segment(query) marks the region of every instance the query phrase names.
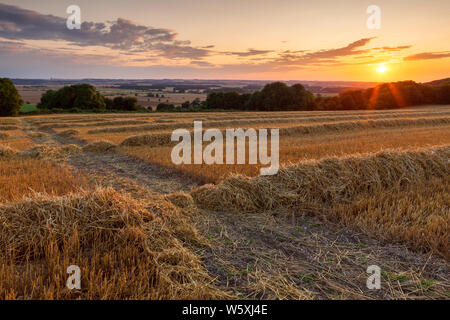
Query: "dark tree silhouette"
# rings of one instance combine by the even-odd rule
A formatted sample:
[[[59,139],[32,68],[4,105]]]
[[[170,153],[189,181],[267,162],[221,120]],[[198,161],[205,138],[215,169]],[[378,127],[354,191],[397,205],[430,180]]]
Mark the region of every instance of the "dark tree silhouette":
[[[13,116],[17,115],[23,102],[18,92],[13,83],[10,79],[6,78],[0,78],[0,116]]]

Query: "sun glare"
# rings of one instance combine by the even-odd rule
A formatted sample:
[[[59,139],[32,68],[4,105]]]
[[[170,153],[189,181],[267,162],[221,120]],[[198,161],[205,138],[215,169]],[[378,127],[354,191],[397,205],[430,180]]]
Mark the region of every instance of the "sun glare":
[[[381,65],[377,68],[377,72],[382,74],[386,72],[387,71],[387,67],[385,65]]]

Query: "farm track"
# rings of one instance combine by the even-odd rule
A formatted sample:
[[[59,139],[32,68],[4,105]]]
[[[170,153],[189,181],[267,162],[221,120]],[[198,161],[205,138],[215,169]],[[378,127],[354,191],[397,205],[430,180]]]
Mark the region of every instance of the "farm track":
[[[449,266],[444,260],[408,250],[406,246],[383,243],[367,236],[312,217],[279,218],[272,214],[238,215],[228,212],[201,211],[194,217],[199,232],[210,240],[211,246],[205,249],[195,249],[202,259],[210,275],[216,279],[215,286],[239,298],[270,299],[349,299],[440,298],[449,290]],[[86,174],[99,185],[130,193],[134,198],[141,199],[156,198],[168,193],[187,192],[199,185],[189,180],[176,171],[168,171],[164,168],[115,152],[93,153],[86,152],[66,159],[69,165]],[[378,265],[387,272],[397,275],[407,275],[410,281],[403,283],[390,278],[382,278],[383,290],[367,290],[366,285],[366,267],[373,264]],[[35,143],[54,145],[75,144],[82,147],[86,142],[76,139],[59,136],[52,129],[47,129],[45,137],[31,138]],[[426,290],[417,287],[422,278],[432,279],[436,282]],[[23,127],[29,127],[25,132],[40,131],[37,126],[22,119]]]
[[[112,152],[94,153],[87,152],[80,155],[70,157],[67,161],[68,164],[85,173],[98,184],[107,187],[113,187],[117,190],[125,191],[138,198],[150,195],[164,194],[182,191],[187,192],[198,185],[194,182],[178,174],[176,170],[169,170],[157,165],[147,163],[136,158],[111,151]],[[82,147],[86,142],[78,139],[59,136],[51,129],[40,131],[49,134],[42,138],[31,138],[36,144],[61,145],[74,144]],[[24,119],[24,124],[29,125]]]
[[[46,131],[40,130],[33,124],[27,121],[26,119],[22,118],[21,120],[24,133],[36,144],[40,145],[39,144],[51,146],[57,146],[61,144],[58,140],[56,135],[50,134],[50,133]],[[32,132],[39,132],[45,134],[41,137],[32,136]]]

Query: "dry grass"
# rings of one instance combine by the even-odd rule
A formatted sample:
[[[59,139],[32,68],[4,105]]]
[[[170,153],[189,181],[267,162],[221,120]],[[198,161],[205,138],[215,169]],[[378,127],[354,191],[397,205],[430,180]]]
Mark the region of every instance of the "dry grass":
[[[450,140],[450,127],[426,127],[422,128],[374,129],[363,131],[354,131],[318,134],[301,137],[295,136],[280,136],[280,165],[291,165],[303,160],[314,160],[334,156],[342,156],[361,153],[378,152],[388,149],[408,149],[428,146],[449,144]],[[232,175],[237,174],[253,177],[259,175],[260,165],[208,165],[204,164],[198,165],[174,165],[171,160],[172,144],[166,141],[171,136],[162,134],[129,137],[122,142],[119,151],[151,163],[155,163],[168,168],[172,168],[182,173],[206,183],[216,183]]]
[[[89,135],[85,134],[82,131],[84,130],[77,130],[80,131],[80,134],[73,137],[88,143],[95,142],[95,141],[104,140],[109,141],[115,144],[119,145],[127,136],[122,133],[105,133]]]
[[[113,129],[117,128],[121,128],[123,126],[127,125],[148,124],[149,122],[145,120],[125,120],[103,121],[99,121],[99,119],[93,119],[96,121],[76,121],[54,122],[49,122],[51,123],[46,122],[39,124],[39,129],[44,130],[51,130],[65,128],[63,129],[70,128],[83,128],[86,132],[90,130],[90,128],[94,127],[101,128],[95,130],[103,130],[101,129],[109,130],[109,128]]]
[[[116,145],[108,141],[95,141],[83,146],[82,150],[85,152],[104,152],[111,151],[116,148]]]
[[[115,120],[111,121],[102,121],[91,123],[85,126],[96,126],[94,127],[103,126],[115,126],[128,125],[145,124],[149,122],[145,120]]]
[[[71,137],[80,133],[78,131],[73,129],[68,129],[70,130],[65,130],[57,133],[58,136],[67,137]]]
[[[63,159],[69,156],[74,155],[81,153],[82,149],[76,145],[71,144],[58,147],[52,147],[45,145],[39,145],[27,150],[21,151],[17,155],[21,157],[28,157],[42,159],[53,159],[51,160],[59,159]]]
[[[333,123],[327,123],[315,125],[301,126],[294,126],[280,129],[280,135],[291,135],[316,134],[326,132],[339,132],[353,130],[364,130],[378,128],[392,128],[416,126],[430,126],[432,125],[437,126],[441,125],[444,126],[450,124],[450,118],[444,117],[440,118],[402,119],[391,119],[355,121],[349,121]]]
[[[66,128],[71,127],[74,125],[70,123],[53,123],[51,124],[45,124],[39,125],[39,129],[42,130],[49,130],[59,128]]]
[[[11,136],[7,139],[1,142],[2,146],[11,148],[17,150],[25,150],[31,148],[35,145],[34,142],[21,131],[23,135],[19,136]]]
[[[437,192],[436,199],[425,198],[417,207],[403,200],[408,198],[401,191],[410,186],[437,186],[429,182],[434,179],[439,179],[439,183],[448,184],[450,173],[448,162],[450,155],[450,147],[425,149],[407,152],[386,152],[356,157],[330,158],[319,161],[310,161],[280,170],[277,175],[252,178],[236,176],[226,180],[217,186],[205,186],[194,190],[191,194],[198,206],[204,209],[219,211],[224,210],[239,213],[252,213],[267,211],[280,214],[309,213],[326,217],[335,216],[353,226],[363,226],[375,233],[382,233],[391,240],[403,240],[417,247],[419,243],[421,248],[438,253],[447,257],[449,252],[448,241],[448,200],[448,187],[432,188],[430,192]],[[391,208],[387,212],[378,209],[383,206]],[[358,210],[361,206],[367,210]],[[415,233],[419,227],[421,233]]]
[[[306,216],[297,216],[293,219],[273,215],[269,212],[259,212],[255,214],[237,215],[225,211],[217,214],[200,215],[200,229],[203,234],[207,234],[212,243],[212,250],[204,252],[203,259],[209,268],[218,278],[216,285],[224,290],[229,290],[242,299],[340,299],[448,299],[449,278],[448,265],[444,260],[410,251],[403,245],[387,243],[383,244],[359,232],[351,231],[346,227],[323,221],[316,217]],[[368,265],[378,265],[382,270],[381,290],[369,290],[366,286],[367,275],[366,270]]]
[[[422,180],[427,181],[433,177],[447,177],[450,172],[448,161],[450,157],[450,147],[446,147],[426,149],[404,152],[398,152],[386,151],[375,154],[337,158],[329,158],[318,161],[306,161],[293,166],[282,168],[275,176],[261,176],[254,178],[235,176],[222,182],[217,186],[205,186],[193,191],[192,195],[200,207],[211,209],[223,208],[231,211],[245,213],[263,210],[278,210],[282,208],[288,209],[299,205],[330,204],[346,201],[352,201],[357,195],[380,191]]]
[[[311,128],[307,132],[308,134],[311,130],[316,131],[320,128],[320,130],[333,130],[333,126],[327,127],[328,123],[333,123],[345,129],[345,125],[351,124],[352,129],[372,127],[385,127],[389,126],[393,127],[401,125],[416,125],[449,124],[450,120],[447,115],[428,117],[421,115],[417,117],[401,115],[382,115],[378,116],[374,115],[368,117],[354,116],[302,117],[298,117],[279,118],[275,117],[264,119],[253,119],[249,118],[229,120],[209,121],[203,121],[203,128],[226,128],[249,127],[280,127],[287,124],[297,128],[304,127]],[[160,123],[137,126],[130,126],[110,127],[88,130],[87,134],[131,132],[172,130],[181,128],[192,129],[193,124],[189,122],[176,122],[174,123]],[[323,125],[309,125],[316,122]],[[388,119],[390,118],[398,118],[396,119]],[[294,124],[302,124],[297,126]]]
[[[19,126],[15,125],[0,125],[0,130],[8,131],[11,130],[18,130],[19,128]]]
[[[151,147],[168,145],[172,144],[171,139],[171,133],[154,133],[156,134],[152,134],[132,136],[127,138],[121,142],[121,146],[149,146]]]
[[[188,217],[167,202],[151,203],[140,203],[129,197],[118,193],[111,189],[98,189],[93,192],[83,192],[58,198],[44,196],[0,206],[0,299],[214,299],[227,296],[211,286],[211,280],[198,257],[185,245],[186,241],[200,246],[203,241],[191,223]],[[84,290],[69,291],[66,287],[66,267],[76,264],[82,268],[82,283]]]
[[[445,126],[450,124],[450,118],[431,118],[429,119],[401,119],[387,120],[349,121],[333,123],[328,123],[309,125],[301,125],[284,127],[279,125],[274,127],[280,128],[280,136],[285,137],[316,134],[339,133],[345,131],[357,131],[374,129],[399,128],[422,126]],[[171,144],[171,132],[154,132],[156,133],[131,136],[124,139],[120,144],[124,146],[148,146],[153,147],[158,146],[162,146]],[[114,130],[110,132],[117,133],[121,131],[115,131],[114,128],[107,128],[107,130],[99,129],[96,133],[103,133],[105,137],[108,137],[107,133],[109,129]],[[247,128],[251,125],[247,122],[245,128]],[[225,135],[225,129],[221,131]],[[177,123],[177,127],[181,126]],[[260,128],[257,126],[254,128]]]
[[[7,159],[0,157],[0,202],[13,201],[18,201],[27,196],[31,196],[36,193],[46,193],[52,195],[63,195],[69,192],[77,191],[82,187],[86,188],[89,185],[87,180],[82,174],[76,174],[66,166],[62,166],[55,163],[36,159],[29,159],[11,158]]]
[[[7,146],[0,146],[0,159],[9,159],[13,157],[17,152],[17,151]]]
[[[450,175],[442,178],[435,178],[428,181],[422,181],[404,188],[397,187],[389,191],[379,191],[370,195],[365,195],[349,203],[343,203],[335,205],[330,212],[331,216],[344,225],[361,230],[380,239],[391,242],[406,242],[414,249],[425,252],[431,251],[450,261],[450,206]]]
[[[15,126],[20,124],[20,120],[13,118],[4,118],[0,119],[0,125],[13,125]]]
[[[41,132],[35,131],[33,132],[28,132],[27,135],[31,138],[40,138],[49,136],[49,134],[44,132]]]
[[[0,120],[0,126],[16,126],[0,146],[0,214],[0,299],[206,299],[229,298],[272,299],[359,299],[448,298],[447,263],[449,259],[450,147],[450,107],[378,111],[240,113],[55,115]],[[258,177],[260,165],[192,165],[174,166],[171,161],[171,129],[192,128],[192,120],[203,120],[204,128],[272,127],[280,129],[280,160],[283,167],[277,175]],[[72,145],[59,147],[24,145],[20,124],[25,123],[27,133],[44,128],[49,129],[49,144],[67,143],[72,136],[90,143],[82,148]],[[383,290],[374,292],[365,289],[366,267],[370,264],[380,265],[387,274],[383,278]],[[82,267],[82,291],[66,290],[66,268],[73,264]],[[58,163],[71,155],[70,163],[88,172],[91,179],[104,186],[112,186],[116,189],[93,189],[84,175]],[[183,175],[198,181],[219,183],[202,187],[189,193],[174,192],[179,189],[188,190]],[[143,132],[147,134],[129,137],[131,132]],[[112,149],[138,159],[114,153]],[[363,241],[367,247],[357,246]]]

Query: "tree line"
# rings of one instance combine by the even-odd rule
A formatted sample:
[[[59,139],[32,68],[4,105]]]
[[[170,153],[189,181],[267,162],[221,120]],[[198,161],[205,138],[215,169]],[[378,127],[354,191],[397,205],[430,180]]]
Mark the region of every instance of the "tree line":
[[[42,96],[40,101],[37,106],[40,109],[46,109],[53,110],[57,109],[77,111],[78,110],[114,110],[135,111],[141,109],[136,98],[132,97],[117,97],[113,99],[107,98],[97,91],[95,87],[89,84],[74,84],[76,85],[65,86],[58,90],[47,90]]]
[[[342,93],[334,97],[317,97],[315,101],[315,110],[333,110],[382,109],[390,109],[429,104],[450,104],[450,81],[436,86],[430,85],[419,84],[413,81],[402,81],[400,82],[384,83],[372,88],[361,90],[350,90]]]
[[[235,91],[229,92],[215,92],[209,93],[205,102],[205,107],[209,109],[240,110],[276,111],[283,110],[311,110],[314,106],[315,99],[313,94],[309,91],[305,89],[303,85],[297,84],[289,86],[281,82],[276,82],[265,85],[261,91],[256,91],[251,94],[247,93],[241,94]]]
[[[158,104],[157,111],[188,111],[219,110],[280,111],[311,110],[343,110],[390,109],[429,104],[450,104],[450,81],[433,84],[420,84],[413,81],[402,81],[400,82],[384,83],[372,88],[357,90],[348,90],[336,96],[330,97],[315,96],[301,84],[296,84],[289,86],[281,82],[276,82],[265,85],[263,89],[250,93],[241,93],[232,91],[210,92],[205,101],[195,100],[191,102],[187,101],[177,108],[173,104],[165,103]],[[37,107],[41,110],[80,112],[84,110],[99,111],[135,111],[143,109],[135,97],[118,97],[111,99],[104,96],[93,86],[89,84],[76,84],[62,87],[58,90],[48,90],[43,94]],[[17,115],[23,102],[12,81],[6,78],[0,78],[0,116]]]
[[[427,104],[450,104],[450,81],[436,86],[420,84],[413,81],[400,81],[402,82],[383,83],[373,88],[358,90],[349,90],[332,97],[315,96],[300,84],[296,84],[290,87],[281,82],[269,83],[260,91],[256,91],[252,94],[241,94],[237,92],[215,92],[208,94],[204,107],[210,109],[221,109],[271,111],[316,110],[392,109]]]

